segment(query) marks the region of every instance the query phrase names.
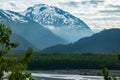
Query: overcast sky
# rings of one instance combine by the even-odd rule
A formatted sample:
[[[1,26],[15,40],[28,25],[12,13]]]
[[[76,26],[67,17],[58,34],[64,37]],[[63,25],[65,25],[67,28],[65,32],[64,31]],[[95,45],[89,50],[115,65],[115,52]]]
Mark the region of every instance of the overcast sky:
[[[19,12],[22,11],[26,10],[27,8],[36,4],[40,4],[40,3],[49,5],[53,6],[57,6],[57,7],[69,12],[75,16],[79,18],[88,24],[92,30],[97,31],[101,30],[105,28],[105,29],[112,28],[120,28],[120,0],[0,0],[0,9],[6,9]]]

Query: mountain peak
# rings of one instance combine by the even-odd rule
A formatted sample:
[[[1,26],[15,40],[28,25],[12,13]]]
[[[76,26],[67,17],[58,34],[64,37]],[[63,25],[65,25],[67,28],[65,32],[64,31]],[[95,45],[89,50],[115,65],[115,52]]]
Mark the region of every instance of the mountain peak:
[[[88,25],[83,22],[83,21],[67,12],[54,6],[50,6],[43,4],[37,4],[32,7],[29,7],[26,12],[26,16],[25,14],[26,17],[34,20],[35,21],[41,23],[39,24],[50,25],[55,25],[56,27],[60,27],[68,25],[69,26],[75,27],[78,26],[79,28],[84,27],[85,28],[89,28]]]
[[[85,22],[69,13],[70,12],[67,12],[54,6],[50,6],[43,4],[37,4],[32,7],[30,7],[23,13],[25,13],[24,15],[25,17],[34,21],[42,25],[46,28],[52,31],[55,35],[59,36],[68,41],[71,42],[77,41],[78,39],[86,36],[91,36],[93,33],[89,27]]]

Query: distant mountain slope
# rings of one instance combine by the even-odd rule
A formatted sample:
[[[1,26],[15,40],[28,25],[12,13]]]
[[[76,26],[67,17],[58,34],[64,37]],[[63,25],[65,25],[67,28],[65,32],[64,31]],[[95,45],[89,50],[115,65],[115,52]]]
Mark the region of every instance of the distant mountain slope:
[[[14,42],[18,42],[19,44],[20,45],[16,48],[13,48],[13,50],[26,50],[30,47],[34,48],[36,50],[38,49],[27,40],[23,37],[14,33],[11,35],[11,41]]]
[[[120,50],[120,29],[111,29],[109,30],[105,30],[99,33],[93,35],[93,36],[80,39],[80,40],[72,44],[66,45],[59,45],[47,48],[42,51],[46,52],[63,52],[74,53],[78,52],[76,53],[87,52],[102,53],[112,53],[119,52]]]
[[[29,7],[26,11],[22,13],[25,17],[38,23],[42,25],[46,28],[50,30],[56,35],[70,42],[74,42],[83,37],[90,36],[93,34],[92,30],[89,28],[87,24],[78,18],[65,11],[54,6],[50,6],[43,4],[38,4],[32,7]]]
[[[11,27],[11,28],[13,32],[14,33],[15,33],[23,37],[35,46],[36,48],[41,49],[55,45],[60,44],[66,43],[67,42],[63,39],[53,34],[52,32],[45,28],[41,25],[35,22],[25,18],[26,17],[22,16],[18,13],[10,11],[6,11],[0,10],[0,22],[1,22],[10,27]]]

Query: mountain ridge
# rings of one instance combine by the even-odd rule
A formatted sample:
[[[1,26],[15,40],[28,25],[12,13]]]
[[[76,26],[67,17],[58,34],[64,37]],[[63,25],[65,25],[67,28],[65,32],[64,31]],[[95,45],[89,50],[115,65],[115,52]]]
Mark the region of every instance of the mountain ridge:
[[[1,22],[7,26],[11,27],[11,28],[13,32],[14,33],[15,33],[25,38],[26,39],[36,47],[40,49],[42,49],[53,45],[62,44],[66,43],[67,42],[63,39],[53,34],[52,32],[45,28],[41,25],[35,22],[28,19],[27,19],[23,16],[18,13],[10,11],[6,11],[0,10],[0,22]]]
[[[10,38],[11,42],[18,42],[19,44],[20,45],[16,48],[12,50],[26,50],[30,47],[34,49],[35,50],[36,50],[38,49],[27,40],[23,37],[17,34],[13,33],[12,34]]]
[[[83,38],[74,43],[66,45],[58,45],[44,49],[43,52],[58,52],[67,53],[65,52],[70,53],[82,53],[86,52],[99,53],[115,53],[120,51],[120,35],[119,37],[120,33],[120,29],[108,29],[110,30],[106,30],[99,32],[101,33],[97,33],[90,37]]]
[[[69,43],[74,42],[83,37],[89,36],[93,34],[92,30],[91,30],[87,24],[78,18],[70,14],[70,13],[58,8],[54,6],[50,6],[43,4],[37,4],[32,7],[30,7],[25,11],[27,12],[23,12],[24,14],[23,16],[22,13],[15,12],[8,10],[1,10],[0,8],[0,22],[4,23],[5,25],[10,26],[14,33],[15,33],[23,37],[29,41],[31,43],[37,47],[37,48],[42,49],[59,44],[65,44]]]

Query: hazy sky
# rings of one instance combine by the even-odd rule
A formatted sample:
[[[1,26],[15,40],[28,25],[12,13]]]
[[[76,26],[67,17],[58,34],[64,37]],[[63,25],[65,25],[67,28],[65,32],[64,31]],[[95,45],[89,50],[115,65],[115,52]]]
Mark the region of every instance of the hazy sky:
[[[101,30],[105,28],[120,28],[120,0],[0,0],[0,9],[6,9],[14,11],[22,11],[27,10],[25,9],[36,4],[43,3],[41,4],[46,4],[54,6],[58,6],[57,7],[69,12],[75,16],[78,17],[88,24],[92,30],[97,31]]]

